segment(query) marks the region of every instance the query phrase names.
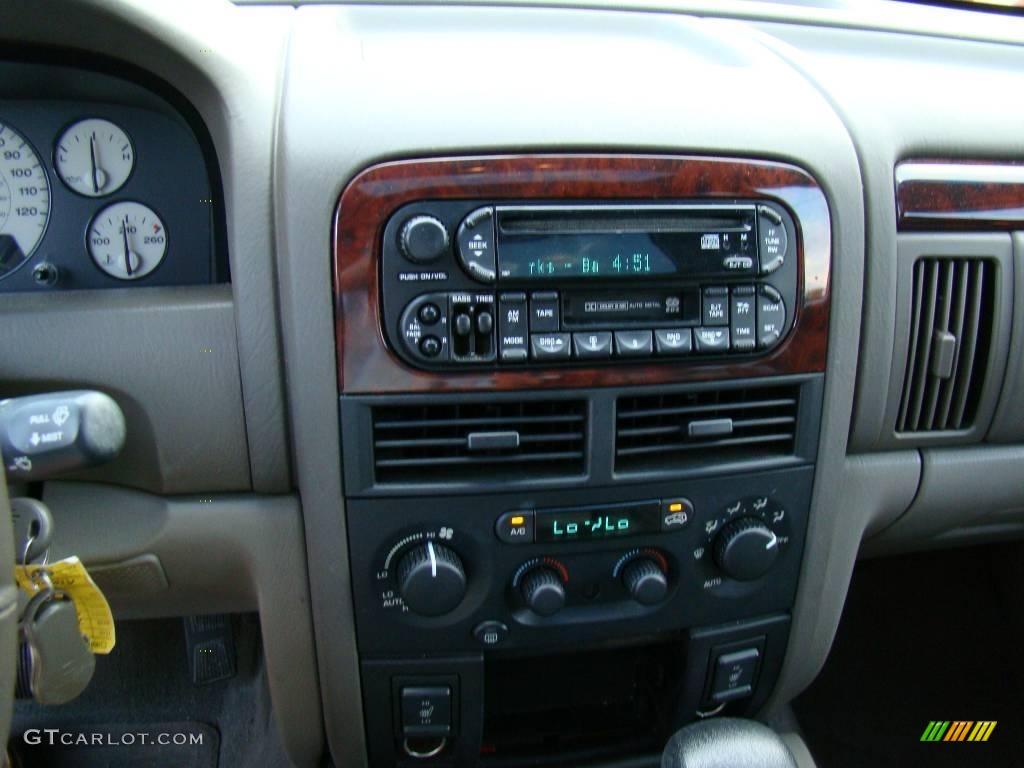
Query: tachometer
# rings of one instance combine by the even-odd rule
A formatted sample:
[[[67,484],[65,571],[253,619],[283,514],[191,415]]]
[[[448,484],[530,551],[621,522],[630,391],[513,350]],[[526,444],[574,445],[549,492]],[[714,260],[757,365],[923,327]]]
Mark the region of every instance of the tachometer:
[[[47,226],[50,204],[50,193],[47,175],[38,155],[24,137],[9,126],[0,122],[0,279],[17,269],[29,259],[41,241]]]

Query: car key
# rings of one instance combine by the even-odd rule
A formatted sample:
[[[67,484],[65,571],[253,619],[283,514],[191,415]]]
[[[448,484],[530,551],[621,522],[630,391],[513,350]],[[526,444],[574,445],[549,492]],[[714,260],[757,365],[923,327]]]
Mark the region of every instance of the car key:
[[[48,552],[53,534],[53,516],[45,504],[35,499],[25,497],[13,498],[10,502],[14,537],[17,546],[16,554],[19,565],[26,565],[43,560]]]

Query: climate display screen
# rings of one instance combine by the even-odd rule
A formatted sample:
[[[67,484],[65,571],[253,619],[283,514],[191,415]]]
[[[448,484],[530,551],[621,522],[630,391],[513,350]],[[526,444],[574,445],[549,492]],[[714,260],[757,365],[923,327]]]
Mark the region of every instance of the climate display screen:
[[[544,510],[538,510],[536,517],[536,542],[572,541],[627,537],[661,531],[660,503],[656,501],[647,501],[629,505],[608,505],[596,507]]]

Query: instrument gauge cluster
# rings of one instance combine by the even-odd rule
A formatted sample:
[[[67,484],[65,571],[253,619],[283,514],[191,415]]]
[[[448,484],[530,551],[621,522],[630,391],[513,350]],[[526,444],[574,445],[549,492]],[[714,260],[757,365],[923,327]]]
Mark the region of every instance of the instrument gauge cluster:
[[[219,232],[216,171],[208,145],[204,147],[192,123],[154,93],[132,98],[140,87],[123,83],[124,103],[110,102],[110,88],[102,91],[106,100],[83,101],[79,98],[9,98],[0,85],[0,293],[127,287],[207,284],[227,280],[226,255],[221,252]],[[98,81],[112,81],[111,77],[95,74]],[[0,77],[8,65],[0,62]]]

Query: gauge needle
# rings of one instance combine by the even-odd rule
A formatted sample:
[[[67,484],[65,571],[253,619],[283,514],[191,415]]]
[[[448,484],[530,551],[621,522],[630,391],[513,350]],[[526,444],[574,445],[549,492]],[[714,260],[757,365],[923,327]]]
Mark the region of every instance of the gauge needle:
[[[96,157],[96,141],[95,134],[93,134],[90,139],[90,153],[94,193],[99,194],[99,186],[97,162]]]
[[[123,221],[123,226],[122,230],[124,250],[124,259],[127,275],[132,276],[133,272],[131,264],[131,254],[128,241],[127,232],[128,227],[127,222],[127,217],[125,217]]]

